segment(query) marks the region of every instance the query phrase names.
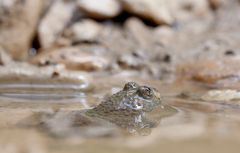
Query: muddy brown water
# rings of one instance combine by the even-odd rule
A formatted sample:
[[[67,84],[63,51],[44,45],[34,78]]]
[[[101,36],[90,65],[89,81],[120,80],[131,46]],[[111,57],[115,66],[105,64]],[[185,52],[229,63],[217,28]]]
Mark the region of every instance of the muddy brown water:
[[[28,91],[19,93],[18,90],[5,90],[8,92],[1,91],[0,104],[0,152],[8,153],[13,152],[55,153],[104,152],[166,152],[184,152],[188,153],[197,152],[216,152],[220,153],[231,152],[238,152],[240,148],[240,132],[239,101],[223,102],[206,102],[182,96],[176,96],[183,92],[187,92],[197,97],[208,90],[208,89],[193,83],[179,83],[172,85],[164,84],[159,81],[148,81],[135,78],[119,81],[119,78],[113,78],[105,85],[106,79],[97,81],[94,92],[84,94],[78,93],[74,90],[70,90],[64,94],[58,89],[52,89],[51,92],[42,90],[39,92]],[[108,135],[95,135],[92,137],[55,137],[38,127],[38,118],[34,114],[48,113],[55,112],[59,110],[70,111],[79,111],[93,107],[99,103],[106,93],[111,93],[121,89],[124,82],[133,80],[147,85],[156,87],[162,94],[164,105],[175,109],[177,113],[163,117],[157,127],[152,129],[149,134],[143,136],[135,133],[130,134],[122,132]],[[152,115],[160,115],[162,109],[154,111]],[[27,122],[31,122],[31,126],[21,126],[21,123]],[[107,132],[103,129],[95,129],[95,133]],[[170,109],[164,112],[166,113],[172,110]]]

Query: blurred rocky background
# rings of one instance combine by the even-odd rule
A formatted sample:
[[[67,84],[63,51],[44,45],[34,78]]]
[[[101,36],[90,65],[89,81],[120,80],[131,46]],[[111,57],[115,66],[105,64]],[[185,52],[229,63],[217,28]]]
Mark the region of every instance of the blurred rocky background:
[[[224,0],[170,0],[33,0],[0,0],[0,71],[17,69],[21,69],[22,62],[26,65],[37,65],[27,68],[23,68],[22,73],[36,67],[42,68],[47,67],[61,67],[60,71],[65,70],[86,72],[91,75],[100,75],[104,74],[111,75],[119,74],[120,75],[135,76],[172,82],[178,77],[186,73],[199,81],[205,81],[211,70],[207,70],[204,72],[188,72],[197,69],[200,65],[208,69],[209,64],[219,64],[217,59],[227,56],[227,60],[238,54],[239,26],[239,17],[233,15],[239,13],[239,1],[235,0],[226,1]],[[10,68],[8,64],[16,62],[18,63]],[[216,74],[211,75],[218,75],[219,71],[213,68]],[[192,65],[193,61],[198,63]],[[209,60],[206,64],[205,60]]]

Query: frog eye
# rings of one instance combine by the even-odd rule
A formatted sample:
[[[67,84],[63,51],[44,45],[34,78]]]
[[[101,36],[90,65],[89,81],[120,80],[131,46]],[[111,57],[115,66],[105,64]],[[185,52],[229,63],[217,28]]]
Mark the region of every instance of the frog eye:
[[[139,87],[139,85],[137,83],[133,82],[129,82],[127,83],[126,83],[123,89],[124,90],[126,91],[131,89],[135,89]]]
[[[146,86],[143,86],[139,88],[139,95],[146,99],[148,99],[152,98],[154,94],[153,89],[150,88]]]

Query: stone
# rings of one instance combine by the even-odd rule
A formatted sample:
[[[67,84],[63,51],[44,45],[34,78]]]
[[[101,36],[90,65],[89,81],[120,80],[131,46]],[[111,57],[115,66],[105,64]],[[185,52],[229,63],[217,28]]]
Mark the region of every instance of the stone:
[[[123,4],[123,8],[127,11],[134,14],[138,15],[144,18],[149,19],[158,24],[172,24],[174,20],[165,4],[169,3],[167,2],[169,1],[159,0],[121,0],[121,1]]]
[[[136,41],[139,46],[140,47],[145,49],[150,48],[148,47],[152,45],[151,43],[153,42],[151,30],[140,20],[137,18],[129,18],[124,25],[127,31],[131,36]]]
[[[221,80],[227,79],[227,78],[231,79],[232,77],[232,80],[235,76],[237,79],[240,73],[240,70],[238,66],[239,61],[215,61],[215,63],[213,60],[211,65],[211,61],[207,62],[206,60],[206,64],[209,63],[210,65],[206,67],[202,67],[193,77],[194,79],[202,82],[211,83],[215,83]]]
[[[240,99],[240,92],[236,91],[237,90],[232,90],[227,89],[223,90],[211,90],[204,94],[201,98],[202,100],[207,101],[227,101]]]
[[[28,54],[32,41],[33,38],[35,34],[35,30],[40,16],[42,11],[42,0],[24,0],[26,1],[18,0],[0,0],[0,47],[1,47],[5,50],[16,60],[24,60],[28,58]]]
[[[109,63],[106,57],[102,57],[101,55],[93,55],[95,54],[88,52],[95,49],[93,45],[92,45],[87,49],[82,49],[81,46],[68,47],[60,48],[53,50],[49,52],[48,51],[44,51],[40,54],[35,57],[31,60],[31,63],[39,65],[61,64],[65,65],[66,68],[72,70],[92,71],[100,70],[104,70],[107,67]]]
[[[102,1],[96,0],[78,0],[78,5],[81,10],[86,13],[86,15],[93,18],[100,19],[112,18],[118,15],[121,11],[121,6],[118,0],[100,0]]]
[[[87,42],[91,42],[96,41],[99,35],[102,28],[101,25],[94,21],[89,19],[86,19],[79,22],[74,23],[71,27],[66,30],[65,29],[64,36],[70,39],[73,43],[87,41]]]
[[[188,21],[192,22],[192,20],[201,19],[208,16],[210,14],[210,10],[208,0],[182,0],[180,1],[176,0],[172,0],[168,3],[168,7],[171,13],[174,17],[175,21],[180,22],[184,22]]]
[[[122,69],[130,69],[141,70],[145,65],[145,63],[143,59],[141,58],[135,57],[134,55],[130,54],[124,54],[120,56],[117,61],[119,65]]]
[[[167,45],[171,44],[172,41],[176,35],[174,34],[176,34],[174,30],[170,27],[166,26],[160,26],[156,27],[153,31],[153,34],[156,42],[162,44],[166,46]]]
[[[207,86],[212,88],[231,89],[239,89],[240,87],[239,81],[240,75],[239,60],[238,58],[234,59],[234,56],[233,58],[223,59],[219,58],[214,60],[205,58],[206,59],[201,59],[186,63],[179,67],[183,67],[181,68],[180,68],[184,75],[188,77],[188,78],[201,83]]]
[[[49,10],[42,20],[41,19],[40,24],[38,28],[38,33],[40,45],[41,48],[48,48],[55,45],[57,38],[59,38],[61,35],[63,31],[66,26],[71,20],[75,10],[75,3],[72,1],[56,0],[58,1],[55,1],[49,9]]]
[[[8,85],[15,84],[15,85],[19,84],[23,84],[27,85],[30,84],[29,89],[31,90],[34,85],[37,89],[39,87],[38,85],[40,84],[39,92],[44,86],[47,90],[49,86],[51,90],[51,86],[56,87],[56,89],[60,89],[61,87],[61,90],[66,92],[64,87],[65,87],[69,86],[68,91],[73,90],[75,90],[79,92],[83,92],[88,91],[92,89],[92,83],[91,85],[92,80],[91,75],[89,75],[83,72],[69,71],[64,68],[64,66],[60,65],[52,65],[44,67],[38,67],[34,65],[31,65],[27,63],[15,62],[5,66],[0,66],[0,83],[1,85],[0,92],[2,88],[6,92],[8,88]],[[15,89],[20,88],[22,87],[20,85],[20,87],[16,87]]]
[[[120,0],[123,4],[123,8],[128,12],[135,14],[141,17],[152,21],[157,24],[172,24],[176,22],[183,22],[183,21],[192,19],[196,17],[201,17],[206,15],[209,11],[209,4],[207,0],[180,0],[182,1],[176,0]]]
[[[112,24],[108,24],[104,26],[100,33],[98,41],[103,45],[110,49],[111,51],[110,53],[118,54],[119,53],[128,53],[129,51],[133,51],[136,45],[136,43],[133,39],[132,37],[129,37],[130,33],[129,33],[123,28],[119,26],[116,26]]]

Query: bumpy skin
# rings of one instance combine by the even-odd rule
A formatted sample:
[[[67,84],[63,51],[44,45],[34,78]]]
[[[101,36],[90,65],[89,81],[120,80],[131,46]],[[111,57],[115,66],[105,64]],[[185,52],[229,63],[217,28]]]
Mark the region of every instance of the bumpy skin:
[[[161,100],[159,92],[155,89],[150,87],[144,86],[139,86],[137,83],[133,82],[129,82],[127,83],[126,83],[123,89],[117,93],[107,98],[100,104],[96,107],[86,112],[86,115],[93,117],[101,118],[105,120],[109,121],[117,125],[122,127],[134,129],[149,128],[154,126],[154,124],[150,120],[145,117],[145,113],[151,111],[155,108],[161,104]]]
[[[108,114],[119,114],[134,115],[140,114],[144,112],[149,112],[151,111],[159,105],[161,104],[161,102],[160,93],[155,89],[150,87],[144,86],[139,86],[137,83],[133,82],[130,82],[126,83],[123,89],[115,94],[107,98],[99,105],[93,109],[88,112],[99,114],[101,115]]]

